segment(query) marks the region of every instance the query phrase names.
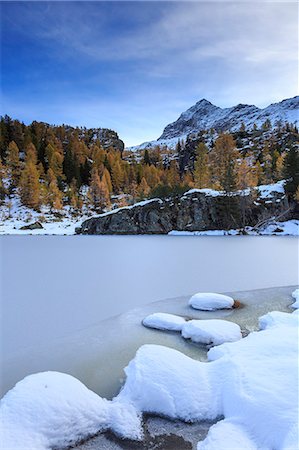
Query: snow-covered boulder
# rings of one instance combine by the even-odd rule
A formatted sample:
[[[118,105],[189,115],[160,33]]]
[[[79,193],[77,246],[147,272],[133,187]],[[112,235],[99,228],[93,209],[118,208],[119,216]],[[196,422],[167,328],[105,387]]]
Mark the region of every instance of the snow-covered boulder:
[[[153,313],[145,318],[142,323],[146,326],[152,328],[162,330],[177,331],[181,331],[182,327],[185,323],[185,318],[176,315],[165,313]]]
[[[212,319],[210,320],[191,320],[187,322],[183,325],[182,331],[182,335],[184,338],[191,339],[193,342],[206,344],[219,345],[225,342],[233,342],[238,340],[242,338],[241,330],[239,326],[235,323],[223,320]]]
[[[3,449],[22,450],[26,449],[37,450],[66,447],[73,444],[79,440],[110,428],[125,437],[136,439],[142,438],[139,413],[131,406],[109,401],[100,397],[75,378],[66,374],[55,372],[45,372],[28,376],[21,381],[3,397],[0,403],[1,422],[0,427],[0,439]]]
[[[293,290],[292,296],[295,300],[295,302],[290,306],[293,308],[294,308],[298,309],[299,307],[299,288],[294,291]]]
[[[234,304],[234,299],[226,295],[215,293],[204,293],[200,292],[192,296],[189,301],[189,305],[195,309],[204,310],[228,309],[232,308]]]

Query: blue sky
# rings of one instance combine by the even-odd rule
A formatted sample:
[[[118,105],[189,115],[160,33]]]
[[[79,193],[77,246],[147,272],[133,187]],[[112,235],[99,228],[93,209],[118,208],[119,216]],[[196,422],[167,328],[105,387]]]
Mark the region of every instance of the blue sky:
[[[218,106],[228,107],[238,103],[251,103],[261,107],[297,94],[297,2],[235,1],[219,1],[175,2],[115,2],[1,2],[2,37],[1,66],[2,83],[1,112],[28,123],[34,120],[91,127],[108,127],[116,130],[128,146],[158,138],[166,124],[175,120],[180,113],[202,98],[206,98]]]

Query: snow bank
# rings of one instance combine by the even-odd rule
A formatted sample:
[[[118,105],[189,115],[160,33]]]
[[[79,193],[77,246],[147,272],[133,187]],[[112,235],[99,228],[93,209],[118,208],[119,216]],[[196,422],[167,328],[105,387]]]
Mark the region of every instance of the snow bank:
[[[197,293],[191,297],[189,301],[189,305],[195,309],[203,310],[207,310],[226,309],[232,308],[234,301],[231,297],[222,294],[212,293]]]
[[[144,412],[161,414],[171,418],[177,418],[191,422],[203,419],[215,419],[219,414],[220,408],[220,393],[217,386],[212,386],[212,381],[209,376],[209,364],[200,363],[173,349],[157,345],[144,345],[137,352],[135,357],[124,370],[127,376],[125,384],[117,399],[123,402],[132,404],[139,410]]]
[[[295,302],[290,306],[293,308],[294,308],[298,309],[299,307],[299,288],[295,290],[292,294],[292,296],[295,300]]]
[[[264,315],[259,318],[259,328],[260,330],[264,330],[270,328],[283,325],[290,326],[297,326],[297,328],[299,324],[298,320],[299,318],[297,314],[293,314],[276,311],[274,311]]]
[[[145,318],[142,324],[148,327],[162,330],[177,331],[181,331],[182,327],[185,323],[185,318],[176,315],[165,313],[153,313]]]
[[[127,379],[123,389],[117,398],[120,401],[129,403],[141,411],[161,414],[173,418],[177,418],[188,421],[195,421],[201,419],[213,419],[224,415],[225,420],[212,427],[206,439],[198,445],[198,450],[235,449],[249,450],[296,449],[292,445],[296,442],[295,425],[298,419],[297,346],[298,331],[293,322],[294,317],[299,315],[295,313],[286,315],[283,321],[262,331],[252,333],[247,337],[236,342],[223,344],[212,348],[208,353],[209,363],[195,361],[174,350],[154,345],[148,345],[141,347],[126,369]]]
[[[241,330],[239,326],[235,323],[223,320],[217,319],[213,319],[209,320],[191,320],[187,322],[183,326],[182,331],[182,335],[184,338],[188,338],[197,343],[217,345],[221,344],[225,342],[233,342],[238,340],[242,338]]]
[[[1,417],[0,440],[4,449],[22,450],[27,449],[34,450],[68,446],[81,439],[110,428],[117,433],[129,438],[137,439],[141,438],[140,417],[136,410],[132,407],[103,399],[91,391],[78,380],[70,375],[54,372],[46,372],[27,376],[2,398],[0,405]]]

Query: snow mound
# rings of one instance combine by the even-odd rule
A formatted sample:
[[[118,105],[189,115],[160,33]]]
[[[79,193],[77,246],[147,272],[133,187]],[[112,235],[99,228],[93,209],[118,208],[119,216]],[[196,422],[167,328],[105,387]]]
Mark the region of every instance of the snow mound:
[[[140,416],[133,407],[106,400],[91,391],[77,379],[69,375],[56,372],[45,372],[28,376],[21,381],[3,397],[0,404],[1,418],[0,439],[4,449],[24,450],[26,448],[33,450],[49,449],[55,447],[62,448],[73,444],[77,441],[109,428],[125,437],[136,439],[141,439]]]
[[[212,319],[210,320],[191,320],[185,323],[182,330],[182,336],[185,338],[190,338],[193,342],[206,344],[219,345],[225,342],[233,342],[238,340],[242,338],[240,326],[232,322],[227,321],[218,319]]]
[[[145,318],[142,324],[148,327],[162,330],[177,331],[181,331],[182,327],[185,323],[185,318],[176,315],[165,313],[153,313]]]
[[[208,364],[201,364],[176,350],[157,345],[143,345],[137,352],[135,357],[124,370],[127,376],[125,384],[117,399],[122,402],[133,404],[138,410],[149,413],[154,413],[191,422],[203,419],[214,419],[218,416],[220,408],[219,401],[220,397],[217,388],[213,389],[208,374]]]
[[[259,318],[259,326],[260,330],[264,330],[272,327],[284,325],[289,326],[298,326],[299,324],[298,319],[299,319],[297,314],[293,314],[276,311],[274,311],[264,315]]]
[[[299,307],[299,288],[294,291],[293,290],[292,296],[295,300],[295,302],[290,306],[293,308],[294,308],[298,309]]]
[[[189,305],[195,309],[204,310],[229,309],[233,307],[234,302],[233,298],[222,294],[214,293],[197,293],[191,297],[189,301]]]

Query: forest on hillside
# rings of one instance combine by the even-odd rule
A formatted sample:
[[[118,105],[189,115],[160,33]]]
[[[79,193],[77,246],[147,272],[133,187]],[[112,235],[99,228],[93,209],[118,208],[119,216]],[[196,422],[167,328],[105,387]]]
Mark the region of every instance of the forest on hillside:
[[[214,130],[208,130],[188,137],[186,142],[178,141],[175,151],[159,146],[135,152],[124,151],[123,147],[115,132],[111,131],[113,137],[117,137],[114,144],[101,141],[101,134],[93,129],[69,127],[65,125],[55,126],[35,121],[28,125],[4,115],[0,122],[0,201],[8,201],[13,196],[18,196],[22,204],[37,211],[44,205],[57,212],[68,206],[73,214],[79,214],[85,206],[93,211],[99,212],[127,205],[146,198],[163,197],[181,194],[191,188],[213,188],[229,193],[234,191],[271,183],[285,179],[288,198],[299,200],[299,171],[298,130],[293,124],[278,124],[274,127],[266,122],[260,130],[256,127],[247,131],[244,124],[240,124],[240,131],[232,133],[218,133]]]

